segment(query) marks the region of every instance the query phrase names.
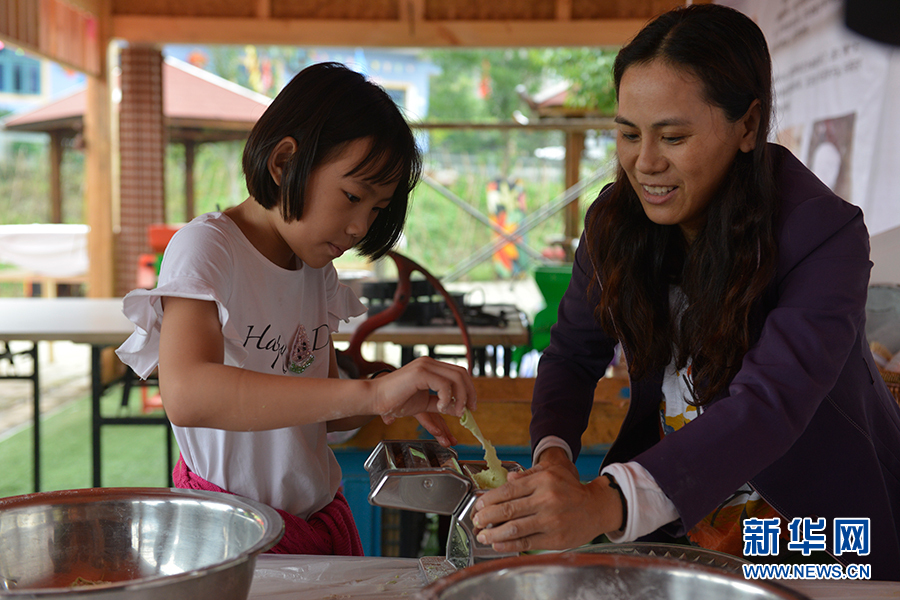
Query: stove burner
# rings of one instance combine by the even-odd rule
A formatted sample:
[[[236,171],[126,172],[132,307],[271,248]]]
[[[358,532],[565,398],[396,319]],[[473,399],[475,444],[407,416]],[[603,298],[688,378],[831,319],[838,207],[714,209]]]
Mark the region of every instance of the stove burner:
[[[455,326],[455,319],[445,300],[427,280],[412,280],[411,285],[411,298],[404,312],[396,319],[397,323],[413,324],[419,326]],[[491,311],[485,309],[491,305],[466,305],[464,293],[451,293],[467,326],[479,326],[506,327],[510,315],[508,310]],[[397,285],[397,281],[378,281],[376,282],[363,282],[361,290],[361,300],[368,305],[368,315],[374,315],[386,309],[392,304]]]

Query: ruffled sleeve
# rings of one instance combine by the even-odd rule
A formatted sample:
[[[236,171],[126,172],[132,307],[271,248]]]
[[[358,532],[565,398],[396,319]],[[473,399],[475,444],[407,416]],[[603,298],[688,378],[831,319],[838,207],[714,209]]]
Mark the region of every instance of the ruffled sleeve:
[[[195,279],[182,279],[150,290],[135,290],[124,297],[123,312],[135,325],[135,332],[115,351],[120,359],[134,370],[142,379],[146,379],[158,365],[160,334],[163,313],[161,299],[166,296],[216,302],[226,348],[226,353],[238,367],[242,366],[247,354],[221,297],[203,281]]]
[[[336,270],[332,265],[328,265],[326,275],[326,290],[328,306],[328,322],[329,330],[333,333],[338,331],[340,319],[347,323],[350,318],[364,314],[368,310],[349,287],[340,282]]]
[[[115,351],[120,359],[142,378],[148,377],[158,365],[160,333],[163,312],[162,298],[168,296],[216,302],[224,339],[225,353],[229,364],[243,366],[247,353],[230,318],[226,303],[232,290],[231,275],[234,268],[230,243],[222,227],[231,222],[221,220],[218,212],[201,216],[179,230],[169,242],[161,266],[158,286],[152,290],[136,289],[124,297],[123,312],[135,325],[135,332]]]

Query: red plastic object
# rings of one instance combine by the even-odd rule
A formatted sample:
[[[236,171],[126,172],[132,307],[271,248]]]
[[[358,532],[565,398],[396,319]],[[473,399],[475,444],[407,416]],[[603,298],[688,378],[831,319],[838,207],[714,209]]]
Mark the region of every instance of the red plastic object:
[[[179,227],[175,225],[159,224],[148,225],[148,241],[154,253],[163,253],[168,243]]]
[[[157,282],[157,254],[141,254],[139,257],[138,267],[136,277],[136,283],[138,288],[151,289],[155,287]]]
[[[158,410],[164,409],[160,394],[156,393],[151,396],[148,392],[146,386],[141,386],[142,407],[142,411],[144,414],[148,414]]]

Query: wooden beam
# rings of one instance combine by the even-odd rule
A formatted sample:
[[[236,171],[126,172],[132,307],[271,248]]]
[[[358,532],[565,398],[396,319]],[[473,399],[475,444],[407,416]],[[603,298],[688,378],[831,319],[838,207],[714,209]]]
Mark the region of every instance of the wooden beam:
[[[415,37],[417,30],[423,21],[425,10],[425,0],[400,0],[399,5],[399,20],[407,24],[410,37]]]
[[[271,0],[256,0],[256,15],[258,18],[265,19],[271,18],[272,12]]]
[[[34,51],[40,47],[40,4],[31,0],[3,0],[0,4],[0,38],[30,51]]]
[[[193,129],[202,130],[229,130],[237,132],[243,132],[247,136],[254,126],[255,122],[245,121],[236,121],[218,120],[211,118],[193,118],[186,117],[177,119],[169,118],[165,118],[165,124],[167,128],[175,128],[183,130]]]
[[[90,12],[63,0],[0,0],[0,38],[35,55],[49,59],[67,67],[93,75],[99,75],[101,49],[97,35],[97,13]],[[88,6],[98,6],[103,0],[83,1]]]
[[[37,51],[55,61],[91,75],[100,75],[100,69],[105,57],[100,56],[105,52],[98,35],[100,13],[90,13],[61,0],[40,0],[39,24],[39,37]],[[97,0],[95,4],[99,6],[101,1]]]
[[[113,37],[135,43],[248,44],[385,47],[550,47],[573,46],[617,47],[630,39],[647,21],[641,18],[589,20],[477,21],[438,21],[414,20],[412,28],[409,21],[395,20],[374,21],[363,20],[321,19],[317,20],[241,18],[131,16],[119,15],[112,18]],[[415,9],[404,14],[418,13]]]
[[[103,0],[64,0],[69,4],[73,5],[83,11],[91,14],[95,16],[101,14],[104,4]]]
[[[572,11],[572,0],[556,0],[555,10],[556,14],[556,19],[559,21],[568,21],[571,19]]]
[[[616,127],[615,120],[611,117],[582,118],[575,117],[571,118],[544,118],[533,120],[523,124],[515,121],[493,122],[488,123],[470,122],[411,122],[410,127],[417,129],[479,129],[502,130],[512,129],[523,130],[546,130],[563,131],[612,130]]]

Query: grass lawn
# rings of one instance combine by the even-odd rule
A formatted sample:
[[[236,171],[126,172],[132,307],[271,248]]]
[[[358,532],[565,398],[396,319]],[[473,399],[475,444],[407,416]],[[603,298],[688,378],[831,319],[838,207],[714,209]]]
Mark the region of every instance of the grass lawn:
[[[43,416],[41,423],[41,489],[47,491],[92,487],[90,398],[86,396],[66,405],[54,412]],[[103,426],[101,443],[102,453],[102,482],[104,487],[168,487],[165,451],[166,434],[163,425],[116,426]],[[33,492],[33,476],[32,453],[33,427],[29,426],[0,441],[0,498]],[[114,385],[103,398],[103,414],[111,416],[120,410],[121,388]],[[134,390],[129,414],[140,415],[139,391]],[[177,458],[177,447],[173,440],[172,454]]]

